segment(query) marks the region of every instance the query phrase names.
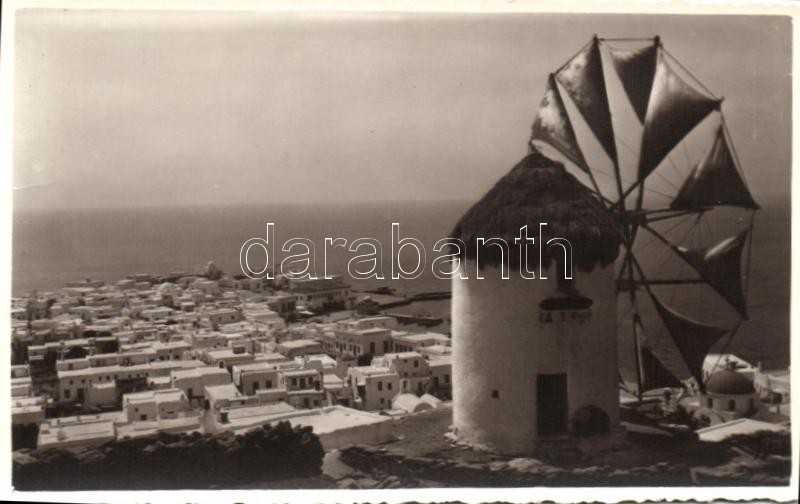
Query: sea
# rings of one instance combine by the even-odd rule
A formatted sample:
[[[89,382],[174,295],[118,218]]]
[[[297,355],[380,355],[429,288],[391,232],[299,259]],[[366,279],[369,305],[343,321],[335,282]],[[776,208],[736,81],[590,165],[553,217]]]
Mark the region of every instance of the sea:
[[[317,274],[342,274],[355,289],[363,290],[387,286],[402,294],[450,290],[450,281],[435,278],[430,269],[435,242],[448,236],[457,220],[472,204],[468,201],[289,204],[51,210],[16,210],[13,215],[12,246],[12,292],[16,297],[32,291],[44,292],[57,289],[70,281],[90,278],[113,282],[134,273],[165,274],[178,271],[199,272],[210,260],[228,274],[241,274],[240,253],[243,244],[250,238],[267,238],[267,223],[273,223],[277,254],[281,257],[280,246],[291,238],[305,238],[313,242]],[[790,200],[777,198],[766,202],[756,216],[748,285],[749,320],[743,322],[726,350],[768,369],[789,367],[790,345]],[[325,249],[325,237],[347,239],[348,243],[357,238],[375,238],[384,246],[382,267],[385,280],[353,280],[347,273],[348,262],[355,254],[338,247]],[[391,280],[391,223],[399,223],[399,237],[414,237],[424,244],[428,268],[415,280]],[[440,316],[447,322],[432,330],[449,331],[449,301],[440,300],[414,304],[404,310]],[[256,248],[251,259],[253,270],[264,266]],[[632,363],[621,361],[621,368],[630,370]],[[401,259],[411,261],[407,247]],[[620,345],[627,347],[628,343],[621,338]]]

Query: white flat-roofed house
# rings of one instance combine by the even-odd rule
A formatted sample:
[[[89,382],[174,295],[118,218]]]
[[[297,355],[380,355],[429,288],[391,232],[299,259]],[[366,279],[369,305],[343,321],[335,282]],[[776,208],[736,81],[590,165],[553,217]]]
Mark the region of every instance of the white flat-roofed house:
[[[115,381],[102,383],[91,383],[85,392],[85,399],[84,404],[88,407],[100,407],[104,406],[109,407],[116,405],[118,392],[117,393],[116,379]]]
[[[116,428],[113,420],[99,415],[82,416],[65,418],[57,418],[45,421],[40,425],[37,445],[37,449],[41,450],[49,448],[73,448],[97,445],[116,439]]]
[[[260,427],[273,421],[277,418],[283,418],[291,415],[297,410],[286,402],[275,402],[267,404],[258,404],[238,405],[221,409],[219,413],[219,425],[222,429],[232,431],[238,434],[242,434],[252,429]]]
[[[399,375],[401,393],[410,393],[420,395],[428,391],[430,383],[430,372],[427,359],[418,353],[410,351],[409,352],[385,354],[372,360],[372,366],[387,367]]]
[[[30,370],[28,365],[15,365],[11,367],[11,393],[12,397],[24,397],[32,395],[32,379],[30,375]]]
[[[270,351],[264,351],[265,345],[261,344],[262,351],[254,354],[255,362],[266,362],[274,364],[280,363],[283,364],[291,362],[294,362],[294,359],[290,359],[282,354],[276,352]]]
[[[287,402],[288,398],[288,391],[282,387],[281,388],[265,389],[260,389],[256,391],[255,395],[258,404],[270,404],[278,402]]]
[[[355,408],[370,411],[390,409],[392,400],[400,391],[400,383],[398,374],[387,367],[367,366],[357,366],[348,369],[347,382],[351,389],[353,398],[353,404]]]
[[[287,402],[297,408],[316,408],[324,405],[326,396],[323,386],[323,380],[322,375],[318,370],[312,369],[292,369],[283,371],[280,375],[281,379],[281,384],[287,391]]]
[[[380,328],[395,330],[399,326],[396,318],[388,316],[371,316],[373,317],[368,317],[340,320],[335,323],[335,328],[343,330],[348,330],[352,331],[365,329]]]
[[[184,354],[192,348],[190,344],[184,341],[171,341],[167,342],[155,342],[151,345],[154,352],[154,360],[162,361],[175,360],[179,360],[183,358]]]
[[[231,382],[231,376],[226,370],[215,367],[197,367],[199,368],[176,370],[171,371],[171,387],[179,389],[183,391],[192,406],[200,405],[205,398],[205,388],[208,386],[221,385],[226,384]]]
[[[437,345],[449,347],[451,343],[450,338],[443,334],[430,332],[422,333],[409,333],[396,331],[392,333],[393,349],[394,352],[403,352],[420,351],[422,348]]]
[[[380,327],[361,328],[360,329],[338,328],[324,334],[323,339],[324,343],[323,350],[327,353],[335,355],[350,353],[357,357],[365,355],[379,356],[392,350],[391,329]]]
[[[319,311],[324,311],[340,309],[345,309],[348,304],[350,293],[350,286],[343,283],[340,277],[336,277],[328,279],[324,278],[310,279],[293,279],[289,281],[289,292],[297,299],[297,303],[303,305],[306,310]]]
[[[225,335],[228,347],[233,349],[238,348],[243,349],[244,352],[254,354],[260,346],[254,338],[248,333],[243,332],[239,333],[229,333]]]
[[[90,355],[86,357],[89,367],[105,367],[119,365],[120,363],[119,358],[119,354],[116,352],[112,353]],[[139,362],[140,364],[148,362],[146,359],[145,362]]]
[[[234,365],[252,362],[256,359],[253,354],[246,351],[245,347],[234,347],[232,348],[222,348],[205,350],[201,355],[201,359],[210,366],[218,367],[226,370],[230,373]]]
[[[165,321],[172,315],[174,310],[168,307],[163,306],[156,307],[145,309],[140,312],[140,316],[145,319],[151,322],[161,321]]]
[[[88,357],[82,358],[63,359],[56,361],[55,365],[57,371],[69,371],[81,369],[85,369],[90,367],[90,363]]]
[[[429,392],[436,397],[446,400],[452,398],[452,359],[450,355],[433,358],[428,359],[428,367],[430,374],[430,385]]]
[[[232,334],[239,334],[251,337],[257,337],[261,335],[260,328],[254,323],[246,319],[236,322],[232,322],[219,325],[219,331],[222,333],[227,335]]]
[[[219,412],[224,408],[233,407],[243,405],[252,405],[258,403],[258,397],[251,395],[245,395],[240,392],[233,383],[210,386],[205,387],[205,400],[209,409],[215,413],[215,415],[219,420]]]
[[[227,347],[227,338],[222,333],[216,332],[197,332],[195,333],[187,334],[184,339],[190,345],[192,349],[198,350]]]
[[[190,411],[190,404],[184,392],[176,388],[171,389],[146,391],[123,395],[122,405],[128,422],[157,420],[163,418],[176,418],[181,414]]]
[[[278,312],[274,311],[265,303],[249,303],[244,306],[243,313],[244,318],[250,322],[258,325],[269,331],[286,328],[286,324],[284,320]]]
[[[276,345],[276,351],[281,354],[289,358],[311,354],[318,354],[322,352],[322,346],[320,342],[312,339],[298,339],[294,340],[284,341]]]
[[[171,388],[171,377],[167,375],[168,376],[150,376],[147,381],[148,389],[153,390],[162,390]]]
[[[46,403],[44,397],[38,396],[34,397],[29,396],[25,397],[12,397],[12,425],[41,424],[45,419],[45,415],[44,408]]]
[[[103,367],[117,365],[124,366],[148,364],[156,359],[156,351],[148,346],[142,348],[138,348],[112,353],[91,355],[87,357],[90,367]]]
[[[430,359],[435,359],[443,357],[448,357],[452,355],[452,346],[434,345],[419,348],[419,349],[416,351]]]
[[[169,377],[173,370],[191,369],[201,367],[205,364],[196,360],[187,360],[152,361],[149,365],[150,370],[149,377],[162,377],[164,376]]]
[[[117,380],[147,379],[150,373],[150,367],[146,363],[141,365],[127,366],[88,367],[88,368],[63,371],[57,371],[59,386],[56,400],[60,402],[84,402],[90,386],[96,383],[111,383]]]
[[[215,328],[216,327],[226,324],[235,323],[242,320],[242,313],[238,310],[234,308],[221,308],[205,312],[204,314]]]
[[[221,291],[220,287],[217,281],[205,279],[206,278],[199,278],[193,282],[188,286],[192,289],[195,289],[201,292],[203,295],[208,296],[215,297],[220,295]]]
[[[301,367],[312,369],[316,369],[325,375],[330,374],[336,374],[338,367],[337,360],[323,353],[319,353],[317,354],[311,354],[295,357],[294,360]]]
[[[242,393],[247,394],[255,394],[260,391],[265,390],[270,390],[285,389],[281,384],[280,375],[284,370],[300,368],[300,365],[293,361],[284,361],[279,363],[275,363],[264,361],[237,365],[233,366],[232,373],[233,381]]]

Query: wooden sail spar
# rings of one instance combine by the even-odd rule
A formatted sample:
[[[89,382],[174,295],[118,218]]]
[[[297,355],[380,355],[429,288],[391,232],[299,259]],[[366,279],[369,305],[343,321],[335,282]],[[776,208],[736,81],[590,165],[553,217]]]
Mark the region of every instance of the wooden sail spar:
[[[685,247],[673,242],[654,228],[653,223],[693,214],[700,218],[717,207],[726,206],[755,211],[758,207],[747,186],[725,128],[721,110],[722,99],[716,97],[664,48],[659,37],[643,40],[650,44],[632,49],[623,49],[606,45],[605,40],[595,36],[548,79],[546,91],[533,125],[530,142],[545,142],[590,176],[596,192],[623,227],[625,254],[618,282],[621,292],[627,292],[634,307],[637,288],[643,287],[655,306],[661,323],[666,329],[691,375],[702,389],[702,376],[698,368],[711,348],[723,335],[734,333],[742,319],[731,330],[694,320],[665,305],[649,288],[653,285],[707,284],[746,320],[746,287],[743,283],[741,267],[744,248],[752,235],[752,217],[749,229],[705,247]],[[711,146],[701,160],[682,181],[676,194],[665,208],[649,209],[642,203],[645,182],[685,138],[712,113],[720,114],[721,123]],[[642,127],[636,179],[623,185],[603,66],[601,47],[605,50],[627,98]],[[632,251],[641,227],[654,235],[698,274],[698,278],[648,280]],[[592,169],[581,149],[564,102],[566,95],[613,164],[618,199],[603,195],[594,178]],[[663,362],[656,370],[657,354],[640,342],[641,322],[637,314],[633,323],[639,391],[666,380],[647,377],[663,374]],[[637,203],[626,209],[625,198],[638,188]]]

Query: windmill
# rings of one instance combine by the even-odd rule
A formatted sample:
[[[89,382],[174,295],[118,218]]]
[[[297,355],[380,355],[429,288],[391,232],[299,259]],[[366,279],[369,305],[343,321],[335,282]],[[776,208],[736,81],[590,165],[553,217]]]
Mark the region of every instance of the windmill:
[[[617,264],[618,328],[625,353],[634,360],[636,394],[640,399],[646,390],[687,384],[704,391],[703,364],[710,350],[719,344],[727,348],[747,316],[747,298],[754,219],[758,207],[748,187],[722,109],[723,99],[710,91],[664,47],[660,38],[600,38],[595,36],[550,76],[532,128],[530,144],[564,162],[568,170],[595,193],[622,229],[623,251]]]

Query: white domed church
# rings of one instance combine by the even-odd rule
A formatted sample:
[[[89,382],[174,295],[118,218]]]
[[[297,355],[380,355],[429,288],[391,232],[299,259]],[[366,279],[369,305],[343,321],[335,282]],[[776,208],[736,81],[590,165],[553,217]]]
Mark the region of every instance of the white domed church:
[[[460,272],[465,278],[452,279],[453,399],[454,433],[459,441],[506,454],[518,454],[533,451],[539,440],[566,437],[579,431],[585,434],[587,419],[596,432],[606,430],[619,421],[619,409],[614,262],[619,253],[620,230],[601,202],[560,164],[533,150],[461,218],[451,236],[465,243],[460,255]],[[519,240],[521,227],[526,226],[535,243]],[[571,245],[572,278],[565,278],[571,262],[563,239]],[[489,241],[500,237],[510,245],[507,250]],[[501,273],[504,266],[509,267],[506,280]]]
[[[752,379],[735,370],[733,363],[727,363],[725,368],[712,374],[705,385],[705,390],[702,396],[702,406],[720,416],[723,421],[728,421],[753,415],[758,411],[760,404]]]

